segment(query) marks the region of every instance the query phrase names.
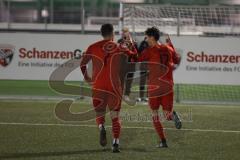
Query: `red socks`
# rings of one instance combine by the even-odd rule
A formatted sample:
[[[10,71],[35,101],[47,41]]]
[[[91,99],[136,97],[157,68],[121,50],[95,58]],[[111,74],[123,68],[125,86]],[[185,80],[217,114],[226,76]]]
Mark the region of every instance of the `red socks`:
[[[162,140],[166,139],[163,129],[163,127],[159,119],[159,115],[156,115],[152,117],[154,127],[156,131],[159,136],[160,139]]]
[[[105,116],[100,116],[96,117],[96,122],[99,127],[100,123],[102,126],[105,122]]]
[[[120,135],[121,126],[120,121],[118,117],[114,118],[112,120],[112,131],[113,137],[114,139],[118,139]]]

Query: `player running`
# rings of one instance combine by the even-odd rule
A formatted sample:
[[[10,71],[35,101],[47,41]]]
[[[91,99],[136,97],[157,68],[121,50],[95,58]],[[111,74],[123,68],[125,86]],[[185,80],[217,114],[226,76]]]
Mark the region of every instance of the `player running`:
[[[125,53],[130,54],[136,54],[124,48],[124,46],[120,47],[117,43],[113,42],[114,36],[114,30],[112,24],[104,24],[101,28],[101,33],[103,40],[97,42],[89,46],[86,52],[84,54],[80,66],[85,79],[88,82],[92,85],[92,94],[93,104],[96,114],[96,122],[99,128],[100,132],[100,145],[104,147],[107,143],[106,134],[106,130],[104,126],[105,120],[106,108],[108,105],[112,122],[112,134],[113,138],[112,151],[115,152],[120,152],[119,147],[119,141],[121,126],[120,122],[119,113],[121,108],[122,92],[120,72],[118,73],[114,72],[114,78],[111,76],[114,69],[116,72],[116,67],[120,67],[120,65],[115,63],[120,62],[118,59],[113,65],[112,61],[117,54]],[[92,60],[92,80],[86,71],[86,65]]]
[[[174,46],[170,47],[170,43],[166,45],[157,43],[160,37],[160,32],[156,27],[149,28],[145,31],[146,39],[148,43],[149,47],[143,51],[142,55],[139,57],[139,61],[144,61],[148,62],[149,77],[148,78],[148,89],[149,105],[152,111],[152,118],[154,127],[159,136],[161,140],[157,147],[163,148],[164,147],[168,147],[165,134],[163,130],[163,127],[160,121],[159,113],[158,113],[160,105],[161,105],[165,116],[167,120],[174,120],[176,128],[180,129],[182,126],[181,121],[179,117],[175,111],[173,111],[173,70],[174,62],[176,63],[179,61],[173,61],[176,53],[173,47]],[[161,66],[166,68],[165,73],[159,76],[160,70],[159,72]],[[155,92],[156,88],[156,85],[160,87],[160,91],[157,96]],[[152,64],[159,64],[159,69],[157,69]]]

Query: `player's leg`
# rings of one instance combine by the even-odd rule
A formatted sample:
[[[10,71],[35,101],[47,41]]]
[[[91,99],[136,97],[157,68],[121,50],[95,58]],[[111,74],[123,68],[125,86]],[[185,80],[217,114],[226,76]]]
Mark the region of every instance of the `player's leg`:
[[[120,152],[119,147],[119,141],[121,129],[120,117],[119,116],[119,111],[110,111],[110,114],[112,122],[112,135],[113,137],[112,150],[114,153],[119,152]]]
[[[175,126],[177,129],[181,129],[182,127],[182,123],[180,117],[177,112],[173,110],[173,121],[175,122]]]
[[[110,111],[110,115],[112,123],[112,138],[113,136],[112,150],[114,153],[119,152],[120,152],[119,147],[119,142],[121,129],[120,116],[121,103],[122,99],[121,97],[122,93],[122,88],[121,87],[115,88],[115,91],[114,88],[109,88],[109,92],[110,90],[115,96],[114,98],[110,97],[108,97],[108,106]]]
[[[106,134],[106,130],[104,126],[105,121],[106,107],[107,103],[106,105],[105,101],[106,103],[105,96],[104,94],[97,91],[94,91],[93,89],[93,104],[96,114],[96,122],[100,132],[100,136],[99,141],[100,145],[104,147],[105,145],[106,147],[107,141]]]
[[[124,99],[124,100],[129,101],[131,101],[129,97],[129,96],[131,92],[131,87],[133,80],[134,73],[128,73],[127,75],[127,79],[126,79],[124,84],[125,84]]]
[[[153,125],[159,137],[160,141],[159,145],[156,147],[165,148],[163,147],[168,147],[167,144],[165,135],[163,127],[160,121],[160,119],[159,112],[158,112],[160,104],[160,100],[159,97],[157,98],[149,98],[149,104],[152,111],[152,119]]]
[[[161,97],[161,103],[163,110],[165,118],[170,121],[171,120],[173,120],[175,124],[175,126],[177,129],[181,129],[182,125],[181,119],[180,118],[176,111],[173,110],[173,106],[174,96],[173,92],[170,93],[166,95]]]
[[[140,97],[138,101],[140,101],[147,102],[148,100],[144,95],[145,88],[147,76],[147,72],[140,72],[140,81],[139,88],[140,90],[139,95]]]

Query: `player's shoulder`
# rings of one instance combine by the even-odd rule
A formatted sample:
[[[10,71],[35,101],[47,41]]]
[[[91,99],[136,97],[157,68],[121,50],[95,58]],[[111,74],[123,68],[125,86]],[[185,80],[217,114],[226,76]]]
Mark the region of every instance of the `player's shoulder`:
[[[101,41],[103,40],[92,43],[89,47],[90,48],[94,48],[99,47],[103,42]]]
[[[101,40],[96,42],[95,42],[88,47],[88,50],[93,50],[102,48],[103,46],[108,44],[112,42],[111,41]]]
[[[159,44],[158,46],[159,50],[164,51],[172,52],[173,51],[172,47],[166,44]]]
[[[93,44],[94,46],[98,46],[111,45],[116,45],[117,47],[118,43],[115,42],[110,40],[102,40],[100,41],[99,41]]]
[[[168,48],[166,44],[160,43],[162,44],[158,44],[157,47],[160,49],[164,49]]]
[[[89,51],[97,47],[94,46],[96,46],[96,42],[88,46],[87,51]]]

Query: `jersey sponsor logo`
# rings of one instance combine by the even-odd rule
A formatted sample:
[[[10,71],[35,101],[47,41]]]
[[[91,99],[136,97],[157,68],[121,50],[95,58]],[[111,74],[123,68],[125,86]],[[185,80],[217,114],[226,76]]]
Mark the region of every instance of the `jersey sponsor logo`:
[[[6,67],[7,66],[10,64],[13,58],[15,50],[15,46],[8,44],[0,44],[0,66]]]

